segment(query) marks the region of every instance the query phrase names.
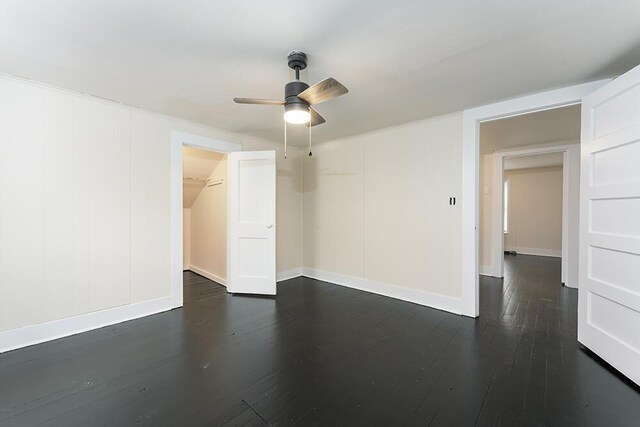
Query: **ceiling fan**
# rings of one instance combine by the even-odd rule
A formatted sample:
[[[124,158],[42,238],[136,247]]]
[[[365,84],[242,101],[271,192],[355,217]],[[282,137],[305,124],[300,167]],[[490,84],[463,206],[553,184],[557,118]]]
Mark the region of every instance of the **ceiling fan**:
[[[286,123],[295,124],[306,124],[309,128],[324,123],[325,120],[312,106],[327,101],[347,93],[348,89],[334,78],[327,78],[311,86],[299,79],[300,70],[304,70],[307,66],[307,56],[304,52],[292,51],[288,56],[288,66],[295,71],[295,79],[285,85],[284,100],[276,100],[252,98],[233,98],[234,102],[241,104],[272,105],[284,106],[284,119]],[[285,126],[285,147],[286,145],[286,124]]]

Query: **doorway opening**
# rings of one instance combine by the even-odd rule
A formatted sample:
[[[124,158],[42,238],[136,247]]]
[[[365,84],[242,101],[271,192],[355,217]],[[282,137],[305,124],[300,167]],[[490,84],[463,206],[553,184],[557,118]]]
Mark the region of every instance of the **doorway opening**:
[[[557,281],[571,287],[577,287],[578,276],[579,165],[580,161],[580,104],[485,122],[480,125],[480,227],[479,274],[504,278],[504,257],[518,254],[560,258],[560,275]]]
[[[243,151],[240,145],[197,135],[172,130],[170,150],[171,213],[170,220],[170,237],[171,304],[174,309],[183,306],[183,275],[185,265],[202,275],[211,273],[212,280],[224,285],[228,293],[276,295],[276,159],[274,150],[256,151]],[[226,239],[216,238],[221,247],[225,248],[216,259],[209,254],[205,254],[206,262],[196,252],[196,228],[197,214],[192,209],[189,214],[189,247],[188,262],[185,262],[183,233],[185,229],[183,192],[186,178],[196,178],[192,181],[205,180],[203,189],[226,184]],[[224,157],[226,165],[217,169],[220,175],[206,175],[190,177],[183,175],[183,151],[185,146],[218,154],[207,154],[216,158],[218,165]],[[219,271],[225,271],[225,277],[201,267],[212,265],[212,261],[220,266]],[[198,193],[195,204],[202,193]],[[226,263],[222,262],[226,253]],[[206,226],[211,227],[211,220]]]
[[[502,200],[503,236],[503,251],[505,255],[515,255],[520,254],[561,258],[563,263],[562,252],[563,176],[563,151],[554,153],[504,158],[503,167],[503,195]]]
[[[183,189],[183,271],[191,272],[211,280],[209,281],[200,281],[192,274],[186,274],[191,280],[185,279],[183,292],[185,301],[207,289],[200,289],[217,284],[226,287],[227,249],[227,154],[219,152],[184,146],[182,151]]]
[[[463,141],[462,152],[462,195],[463,201],[461,209],[462,231],[461,251],[462,261],[462,294],[460,300],[460,314],[476,318],[479,314],[479,257],[480,211],[480,127],[482,123],[542,111],[580,104],[583,98],[607,84],[610,80],[606,79],[525,96],[479,107],[463,110],[463,116],[462,137]]]
[[[479,157],[480,126],[484,122],[577,104],[581,104],[582,113],[581,117],[580,152],[581,162],[579,222],[579,294],[577,323],[578,341],[632,379],[640,378],[637,368],[638,352],[631,343],[631,330],[638,313],[634,306],[633,293],[628,287],[635,277],[629,268],[632,258],[640,252],[632,239],[634,235],[632,209],[638,196],[636,155],[640,116],[628,106],[639,99],[640,66],[619,77],[558,89],[463,111],[463,167],[462,188],[463,200],[473,202],[463,204],[462,213],[462,286],[461,313],[475,317],[479,316],[479,235],[480,221]],[[504,294],[493,300],[504,307]],[[525,317],[538,322],[537,312]],[[556,319],[546,319],[546,324],[558,324]],[[513,312],[500,310],[505,315],[513,317]]]

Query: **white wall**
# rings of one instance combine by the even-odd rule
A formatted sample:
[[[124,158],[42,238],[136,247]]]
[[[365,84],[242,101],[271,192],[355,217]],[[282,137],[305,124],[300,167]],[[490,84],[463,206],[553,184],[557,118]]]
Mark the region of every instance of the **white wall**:
[[[185,208],[183,211],[183,269],[185,270],[189,269],[190,263],[191,233],[191,209]]]
[[[225,155],[218,163],[209,178],[213,180],[221,179],[225,180],[221,184],[213,186],[205,186],[201,191],[191,207],[191,239],[190,268],[194,271],[204,275],[222,284],[226,284],[227,238],[227,163]]]
[[[509,181],[509,199],[508,210],[509,230],[504,236],[504,249],[524,254],[562,257],[562,208],[563,174],[562,167],[547,167],[505,171],[505,179]]]
[[[461,172],[461,114],[453,114],[317,145],[312,156],[303,159],[304,260],[305,274],[331,281],[457,312],[458,299],[461,295],[460,210]],[[458,197],[457,206],[449,206],[449,197]]]
[[[278,257],[278,269],[291,269],[301,266],[301,204],[299,156],[291,154],[288,160],[281,159],[282,146],[222,131],[68,91],[2,76],[0,82],[0,331],[6,331],[99,310],[168,298],[170,294],[170,153],[171,131],[176,130],[238,143],[246,150],[278,149]],[[21,332],[11,334],[13,342],[20,344]],[[154,306],[156,310],[166,308],[162,301]],[[43,337],[43,328],[32,336]]]
[[[491,155],[481,155],[479,168],[480,166],[479,210],[479,224],[480,228],[479,233],[479,273],[490,275],[492,266],[492,219],[494,190],[492,181],[494,172],[493,169],[494,157]]]

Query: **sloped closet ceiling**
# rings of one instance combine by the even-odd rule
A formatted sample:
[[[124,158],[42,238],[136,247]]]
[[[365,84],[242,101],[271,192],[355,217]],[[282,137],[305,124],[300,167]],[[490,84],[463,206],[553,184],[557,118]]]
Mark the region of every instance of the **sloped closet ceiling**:
[[[207,180],[225,154],[188,147],[183,147],[183,208],[190,208],[204,187]]]

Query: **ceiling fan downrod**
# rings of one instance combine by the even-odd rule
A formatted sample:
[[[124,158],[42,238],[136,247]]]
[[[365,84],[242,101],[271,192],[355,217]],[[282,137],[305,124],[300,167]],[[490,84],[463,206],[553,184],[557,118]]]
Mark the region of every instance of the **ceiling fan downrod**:
[[[298,97],[298,95],[308,88],[308,84],[300,80],[300,71],[305,69],[307,66],[307,56],[304,52],[298,51],[293,51],[288,54],[288,66],[295,71],[295,80],[288,83],[285,87],[285,99],[288,105],[297,105],[303,108],[303,106],[310,107],[309,103]],[[311,144],[311,126],[309,126],[309,141],[309,148],[308,155],[312,157]],[[286,129],[285,131],[285,145],[286,143]],[[285,150],[285,159],[286,157],[286,148]]]
[[[296,80],[299,80],[299,71],[304,70],[307,66],[307,55],[303,52],[297,51],[293,51],[288,54],[288,65],[291,69],[295,70],[296,76]]]

